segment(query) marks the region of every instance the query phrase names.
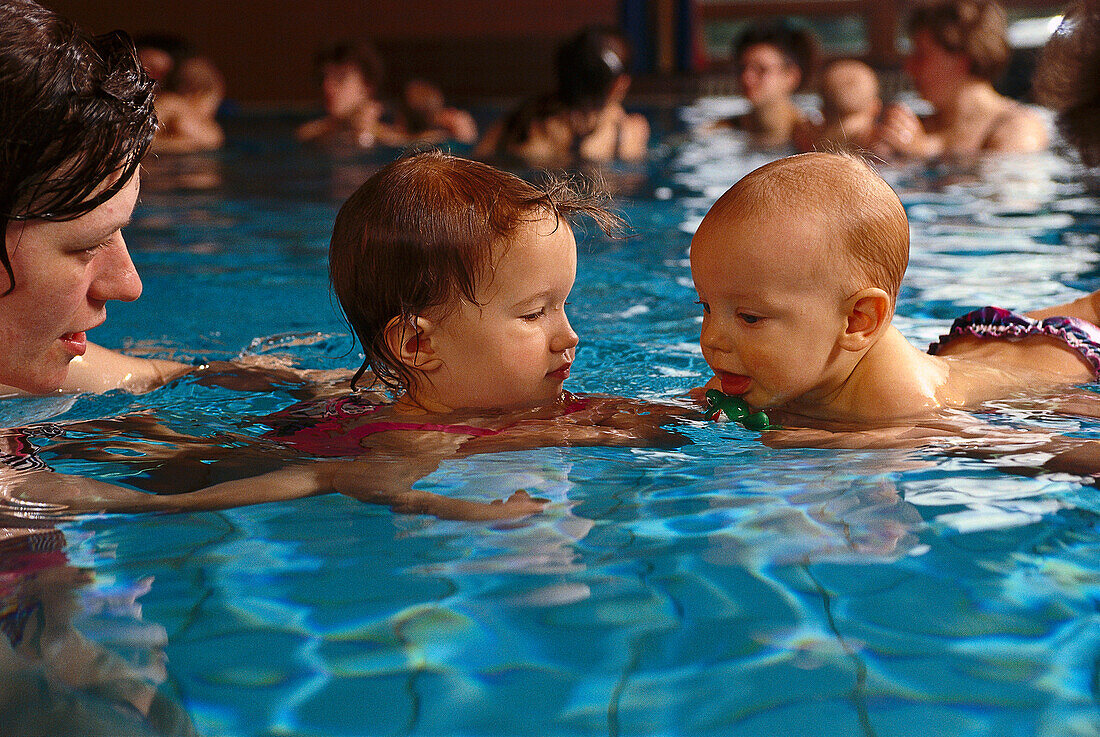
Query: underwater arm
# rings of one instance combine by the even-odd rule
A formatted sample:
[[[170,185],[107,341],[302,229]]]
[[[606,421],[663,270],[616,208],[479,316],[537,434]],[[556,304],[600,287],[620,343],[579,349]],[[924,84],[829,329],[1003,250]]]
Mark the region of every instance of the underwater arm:
[[[674,448],[687,444],[689,439],[667,426],[686,419],[701,419],[701,414],[689,406],[639,401],[621,397],[586,396],[583,409],[546,417],[534,417],[516,422],[497,434],[471,438],[465,441],[458,450],[459,456],[545,447],[633,447]]]
[[[434,459],[425,456],[388,459],[370,459],[328,462],[324,464],[333,490],[363,502],[387,506],[395,512],[407,514],[427,514],[442,519],[473,521],[512,519],[538,513],[547,502],[543,499],[532,498],[523,490],[516,490],[508,499],[485,502],[454,498],[419,489],[412,488],[417,482],[437,469],[439,462],[445,456],[441,454]]]
[[[261,475],[224,482],[189,492],[163,495],[147,493],[99,480],[42,469],[29,471],[0,470],[0,499],[9,515],[31,518],[64,517],[77,514],[205,511],[301,498],[332,491],[330,479],[319,463],[289,466]]]

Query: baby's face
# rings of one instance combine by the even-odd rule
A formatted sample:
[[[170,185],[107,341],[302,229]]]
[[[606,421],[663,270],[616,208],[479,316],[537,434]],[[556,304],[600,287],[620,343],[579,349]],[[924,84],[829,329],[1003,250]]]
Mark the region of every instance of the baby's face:
[[[477,287],[478,306],[463,300],[441,318],[431,343],[443,367],[432,373],[430,390],[436,403],[448,408],[507,408],[533,406],[560,398],[579,341],[566,316],[565,303],[575,281],[577,258],[574,237],[567,223],[547,217],[521,226],[508,248],[498,248],[492,276]]]
[[[823,262],[819,245],[828,232],[821,218],[785,207],[782,212],[761,212],[759,207],[751,216],[741,216],[717,207],[706,216],[691,243],[691,271],[704,313],[700,339],[703,356],[716,375],[707,388],[719,388],[728,394],[739,395],[755,408],[794,407],[804,402],[812,404],[826,398],[843,380],[837,377],[838,340],[846,324],[843,289]]]

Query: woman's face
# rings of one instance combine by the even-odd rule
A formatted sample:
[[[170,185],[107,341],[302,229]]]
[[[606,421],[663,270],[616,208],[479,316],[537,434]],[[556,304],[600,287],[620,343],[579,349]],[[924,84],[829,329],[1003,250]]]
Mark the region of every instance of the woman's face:
[[[969,61],[965,55],[949,51],[939,44],[928,30],[919,30],[912,36],[912,49],[905,63],[905,70],[912,79],[917,90],[923,98],[939,109],[950,102],[956,88],[969,72]]]
[[[799,87],[801,75],[797,65],[792,63],[780,50],[769,44],[762,44],[751,45],[742,52],[737,61],[737,74],[739,83],[745,97],[755,106],[771,103],[787,98]]]
[[[63,222],[36,220],[9,223],[5,234],[7,250],[15,277],[15,290],[0,296],[0,383],[34,393],[49,393],[62,387],[70,362],[74,357],[83,355],[87,346],[86,332],[105,321],[107,300],[131,301],[140,296],[142,287],[120,231],[130,220],[138,196],[139,178],[136,173],[116,195],[79,218]],[[0,270],[0,292],[5,292],[12,284]]]

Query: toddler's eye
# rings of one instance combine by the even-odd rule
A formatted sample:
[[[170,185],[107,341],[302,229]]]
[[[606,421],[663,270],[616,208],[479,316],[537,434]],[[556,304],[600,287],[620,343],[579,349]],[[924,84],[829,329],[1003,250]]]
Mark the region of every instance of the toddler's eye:
[[[763,318],[759,316],[746,313],[738,313],[738,318],[746,324],[754,324]]]
[[[697,299],[695,303],[701,305],[703,308],[705,314],[710,314],[710,308],[709,303]]]
[[[541,308],[537,311],[532,313],[526,314],[521,316],[521,319],[528,321],[533,321],[538,319],[542,317],[546,314],[545,308]]]

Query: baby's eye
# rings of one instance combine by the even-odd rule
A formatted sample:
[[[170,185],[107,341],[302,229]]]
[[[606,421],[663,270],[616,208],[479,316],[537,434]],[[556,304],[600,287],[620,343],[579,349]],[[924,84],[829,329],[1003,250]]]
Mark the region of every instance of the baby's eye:
[[[763,319],[759,316],[741,312],[737,315],[740,320],[746,324],[752,325]]]
[[[521,319],[528,321],[533,321],[545,316],[546,313],[545,308],[540,308],[538,311],[531,313],[526,314],[521,316]]]
[[[710,306],[707,302],[697,299],[695,303],[701,305],[703,308],[705,314],[710,314]]]

